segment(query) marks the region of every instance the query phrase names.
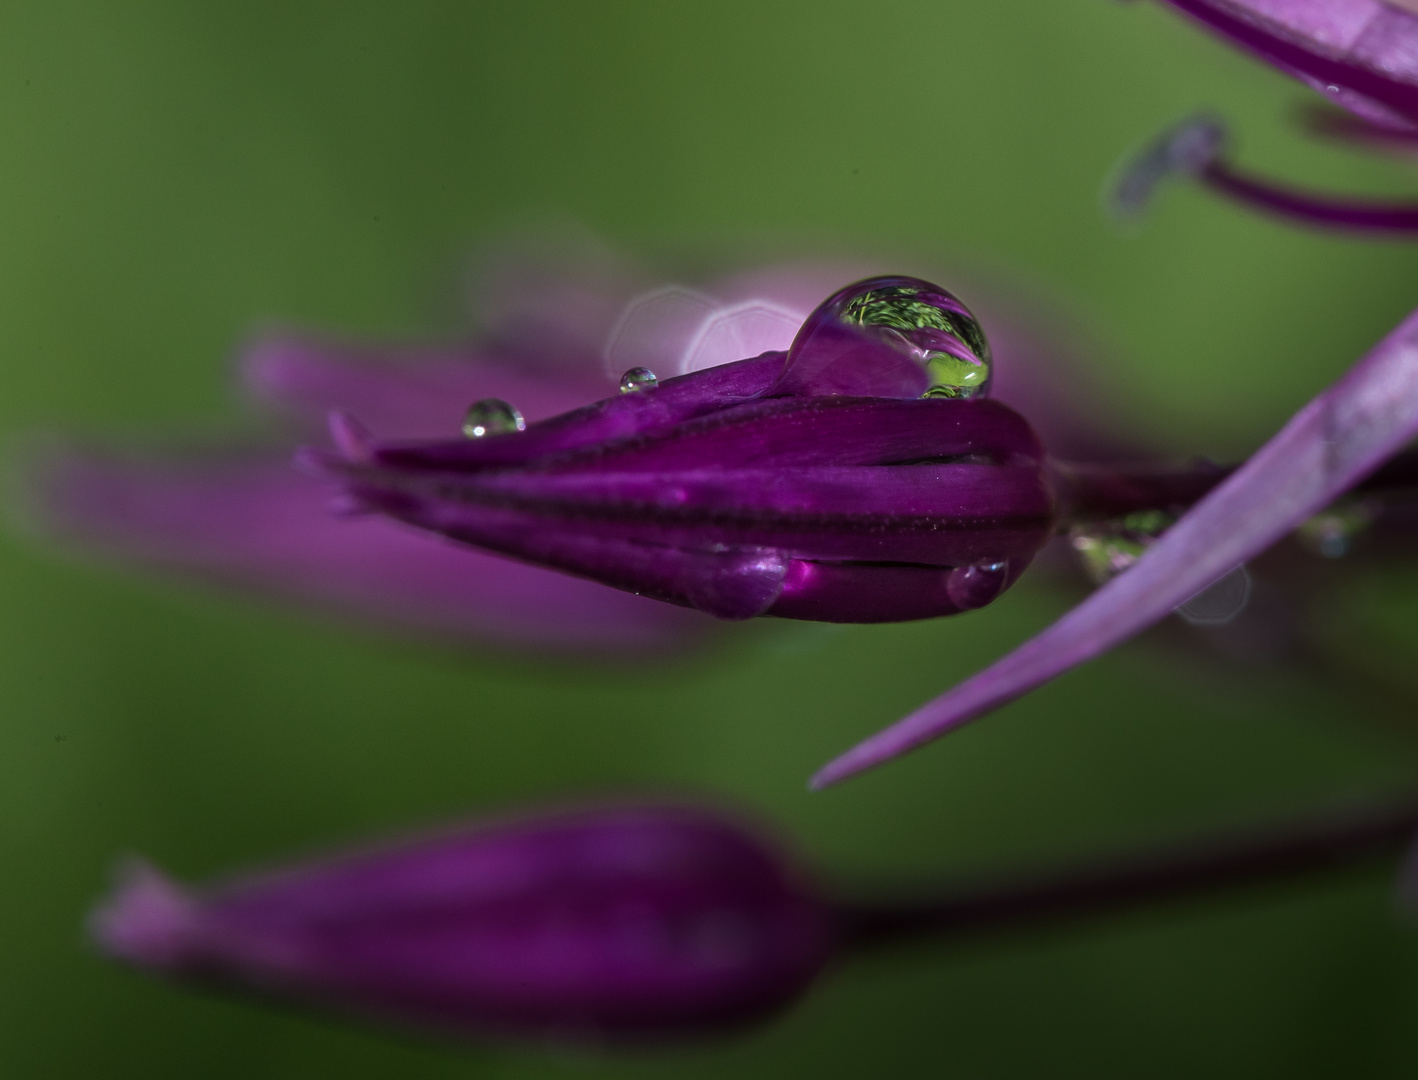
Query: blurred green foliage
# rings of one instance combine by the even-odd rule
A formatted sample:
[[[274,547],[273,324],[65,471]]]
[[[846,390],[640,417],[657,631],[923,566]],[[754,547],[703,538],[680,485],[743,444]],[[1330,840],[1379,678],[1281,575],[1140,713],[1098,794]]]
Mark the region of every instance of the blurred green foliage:
[[[1293,232],[1177,187],[1138,235],[1120,235],[1096,208],[1100,183],[1123,150],[1203,104],[1235,122],[1242,161],[1347,190],[1403,192],[1412,175],[1399,166],[1305,143],[1287,121],[1305,92],[1151,5],[1059,0],[816,2],[249,2],[0,3],[0,419],[6,430],[188,431],[234,424],[228,356],[256,327],[278,321],[379,337],[454,329],[459,261],[479,240],[543,221],[578,221],[627,251],[720,263],[770,252],[889,248],[1015,275],[1073,311],[1099,340],[1111,408],[1186,453],[1244,454],[1393,324],[1412,305],[1418,248]],[[993,658],[1063,610],[1071,598],[1047,582],[1027,583],[988,611],[930,624],[863,628],[748,626],[709,655],[604,669],[417,648],[324,625],[247,601],[72,564],[13,536],[0,541],[0,866],[0,1075],[7,1077],[555,1077],[559,1076],[1396,1077],[1418,1073],[1418,941],[1391,917],[1382,874],[1145,914],[1104,926],[886,956],[834,972],[792,1016],[743,1040],[681,1053],[612,1059],[424,1043],[174,989],[104,964],[83,945],[81,922],[116,854],[137,850],[189,879],[479,809],[624,786],[712,791],[761,809],[831,870],[927,873],[1145,838],[1392,783],[1411,771],[1412,741],[1364,723],[1364,703],[1280,678],[1207,678],[1147,640],[1065,678],[964,733],[843,789],[808,797],[802,781],[823,760]],[[1415,582],[1374,576],[1333,612],[1337,639],[1387,642],[1361,650],[1371,663],[1410,667],[1418,608]]]

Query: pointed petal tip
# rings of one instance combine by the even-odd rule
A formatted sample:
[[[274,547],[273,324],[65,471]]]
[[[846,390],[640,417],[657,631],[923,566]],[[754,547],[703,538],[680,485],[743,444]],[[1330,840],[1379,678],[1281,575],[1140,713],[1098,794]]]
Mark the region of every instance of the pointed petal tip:
[[[836,779],[831,773],[831,766],[829,765],[816,773],[809,779],[806,785],[806,790],[811,793],[821,791],[835,784]]]
[[[327,425],[330,437],[336,448],[351,463],[366,463],[372,460],[374,438],[365,426],[351,416],[339,410],[331,410],[327,417]]]
[[[1165,130],[1140,150],[1124,157],[1105,186],[1103,202],[1111,217],[1126,222],[1135,221],[1144,214],[1161,184],[1173,176],[1194,176],[1218,158],[1228,139],[1227,127],[1219,117],[1208,113],[1199,113]]]
[[[349,463],[349,459],[341,454],[317,447],[301,446],[292,453],[291,462],[296,470],[311,478],[327,479],[332,472],[337,472],[340,467]]]
[[[106,955],[143,967],[171,970],[182,966],[191,940],[194,912],[193,902],[180,887],[145,860],[134,858],[119,864],[114,891],[89,917],[87,927],[91,938]]]

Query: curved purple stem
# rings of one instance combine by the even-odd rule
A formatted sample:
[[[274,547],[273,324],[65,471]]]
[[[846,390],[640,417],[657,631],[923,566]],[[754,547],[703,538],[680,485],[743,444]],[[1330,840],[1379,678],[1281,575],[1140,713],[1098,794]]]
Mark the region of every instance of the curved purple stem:
[[[1418,202],[1367,200],[1332,196],[1288,187],[1236,169],[1223,161],[1214,159],[1197,173],[1198,179],[1213,190],[1234,201],[1286,219],[1306,224],[1351,231],[1418,234]]]
[[[1418,314],[1416,310],[1342,379],[1311,402],[1247,462],[1178,521],[1133,568],[1110,581],[1043,632],[975,676],[826,765],[811,781],[819,789],[878,765],[937,738],[1131,638],[1270,545],[1368,475],[1418,433]]]

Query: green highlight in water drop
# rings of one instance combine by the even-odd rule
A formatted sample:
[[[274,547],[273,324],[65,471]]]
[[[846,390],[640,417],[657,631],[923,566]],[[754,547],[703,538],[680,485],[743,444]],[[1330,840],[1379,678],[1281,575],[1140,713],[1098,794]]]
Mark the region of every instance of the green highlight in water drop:
[[[507,402],[500,399],[486,398],[473,403],[468,409],[463,420],[462,431],[466,437],[474,439],[491,435],[508,434],[525,430],[526,424],[521,412]]]
[[[627,370],[622,376],[619,382],[619,389],[622,394],[652,389],[658,384],[658,379],[654,372],[644,367],[634,367]]]
[[[861,283],[861,291],[843,301],[839,318],[864,329],[873,330],[893,341],[896,348],[912,356],[925,367],[930,383],[922,396],[936,398],[969,398],[987,395],[993,365],[988,344],[978,321],[961,302],[944,289],[916,279],[871,279]]]

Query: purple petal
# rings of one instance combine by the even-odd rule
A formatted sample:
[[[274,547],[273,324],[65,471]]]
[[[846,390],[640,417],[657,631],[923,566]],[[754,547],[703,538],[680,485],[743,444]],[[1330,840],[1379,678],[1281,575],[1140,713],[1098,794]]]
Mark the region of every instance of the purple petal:
[[[666,649],[698,633],[705,624],[699,616],[585,581],[454,545],[378,516],[338,517],[330,513],[331,487],[292,469],[287,462],[246,457],[228,461],[154,462],[66,452],[43,461],[33,471],[33,502],[44,529],[98,552],[253,589],[363,619],[498,644],[599,652]]]
[[[1418,434],[1418,315],[1415,311],[1340,381],[1305,407],[1251,459],[1178,521],[1134,567],[1112,580],[1039,635],[983,671],[825,766],[812,781],[821,788],[873,767],[936,738],[1131,638],[1261,551],[1339,496]]]
[[[408,444],[384,444],[374,449],[375,461],[390,468],[470,473],[516,465],[560,472],[581,468],[602,471],[669,471],[674,469],[825,465],[885,465],[990,451],[1004,461],[1016,455],[1038,461],[1043,451],[1026,420],[995,401],[907,400],[838,397],[773,399],[734,403],[704,415],[656,391],[601,403],[521,433],[482,439]],[[633,410],[618,406],[643,403],[647,407]]]
[[[473,439],[445,439],[421,444],[397,444],[379,451],[383,463],[406,468],[476,468],[520,464],[551,454],[593,447],[609,440],[651,435],[671,430],[677,423],[757,397],[778,377],[784,359],[781,354],[773,353],[669,380],[652,389],[600,400],[531,426],[524,431]]]
[[[1391,124],[1418,124],[1418,16],[1380,0],[1165,0],[1172,5],[1273,65],[1311,86],[1342,107],[1376,122]]]
[[[1037,439],[1022,417],[995,401],[826,397],[751,400],[673,424],[664,422],[704,395],[676,399],[673,389],[735,378],[735,369],[753,370],[758,361],[700,372],[666,384],[662,410],[655,391],[637,394],[645,409],[588,409],[525,431],[448,443],[376,445],[370,455],[356,438],[350,459],[314,451],[308,463],[343,481],[357,504],[444,536],[731,619],[770,614],[823,619],[917,618],[984,606],[1012,580],[1053,531],[1054,507]],[[604,429],[622,437],[577,446],[583,434]],[[799,565],[804,561],[866,564],[851,569]],[[872,599],[866,580],[880,571],[883,590]],[[916,564],[912,573],[885,564]]]
[[[799,558],[902,562],[954,567],[989,554],[1000,559],[1034,553],[1048,534],[1053,509],[1037,468],[964,464],[876,467],[777,468],[668,473],[612,473],[560,476],[518,473],[420,482],[379,474],[355,477],[352,490],[372,505],[416,525],[475,544],[526,556],[560,532],[573,532],[577,540],[609,539],[710,551],[723,546],[773,547]]]
[[[204,977],[427,1027],[534,1037],[645,1039],[713,1031],[756,1019],[793,1001],[819,972],[834,947],[834,916],[781,853],[730,817],[693,807],[623,807],[483,826],[242,880],[210,891],[188,892],[147,867],[130,868],[111,899],[90,920],[100,947],[118,959],[170,974]]]

